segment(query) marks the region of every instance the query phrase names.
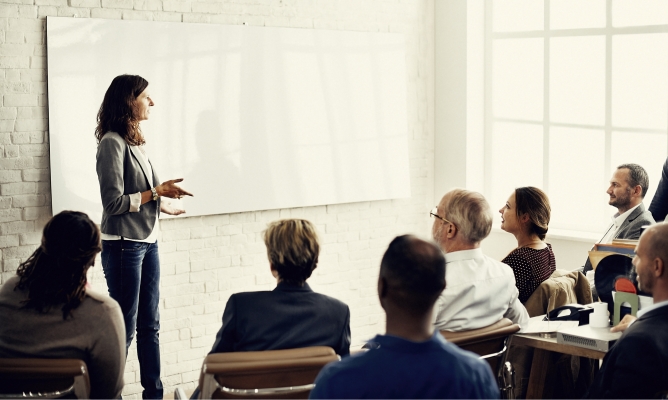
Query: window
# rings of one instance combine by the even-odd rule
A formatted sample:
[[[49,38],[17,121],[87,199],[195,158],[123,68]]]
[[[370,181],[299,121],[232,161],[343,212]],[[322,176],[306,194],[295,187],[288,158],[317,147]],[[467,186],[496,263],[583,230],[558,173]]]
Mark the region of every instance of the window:
[[[622,163],[638,163],[646,169],[650,178],[650,187],[644,205],[649,206],[661,175],[661,169],[668,153],[668,0],[488,0],[485,11],[485,155],[485,189],[494,209],[502,205],[515,187],[532,185],[544,189],[550,197],[552,208],[551,230],[590,232],[603,232],[615,210],[608,205],[607,186],[615,167]]]

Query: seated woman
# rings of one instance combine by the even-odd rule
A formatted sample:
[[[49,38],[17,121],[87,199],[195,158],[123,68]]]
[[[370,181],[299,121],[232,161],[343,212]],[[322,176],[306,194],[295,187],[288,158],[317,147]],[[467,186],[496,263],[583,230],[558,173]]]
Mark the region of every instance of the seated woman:
[[[350,314],[348,306],[339,300],[313,292],[306,282],[317,265],[319,253],[318,238],[314,227],[309,221],[297,219],[288,219],[270,223],[264,234],[264,240],[267,250],[271,273],[277,280],[277,287],[272,291],[249,292],[233,294],[227,302],[222,319],[223,326],[217,334],[211,353],[287,349],[314,346],[330,346],[339,355],[349,355],[350,337]]]
[[[222,326],[216,337],[211,353],[289,349],[316,346],[328,346],[341,356],[349,354],[350,340],[350,314],[348,306],[339,300],[313,292],[306,282],[317,265],[319,253],[319,241],[314,227],[308,220],[294,219],[286,219],[270,223],[264,234],[264,240],[267,250],[271,273],[277,279],[277,287],[272,291],[245,292],[233,294],[228,300],[222,318]],[[190,398],[195,399],[199,397],[199,387]]]
[[[533,187],[522,187],[516,189],[504,206],[499,211],[502,216],[501,229],[513,234],[517,240],[518,246],[501,261],[513,269],[519,293],[520,302],[525,303],[537,287],[551,275],[556,269],[555,257],[550,244],[544,242],[545,236],[548,230],[551,209],[547,195],[540,189]]]
[[[70,358],[83,360],[88,368],[91,387],[90,398],[120,398],[123,387],[123,374],[125,362],[125,334],[123,318],[118,303],[109,297],[87,288],[87,271],[94,263],[96,255],[101,251],[100,233],[97,227],[83,212],[63,211],[52,218],[44,227],[41,245],[17,270],[17,276],[8,279],[0,289],[0,358]]]

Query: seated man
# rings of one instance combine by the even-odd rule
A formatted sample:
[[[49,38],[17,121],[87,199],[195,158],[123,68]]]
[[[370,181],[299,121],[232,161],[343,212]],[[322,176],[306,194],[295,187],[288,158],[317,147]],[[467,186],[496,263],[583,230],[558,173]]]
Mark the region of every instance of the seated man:
[[[319,243],[315,228],[309,221],[298,219],[287,219],[270,223],[264,235],[271,272],[277,280],[277,287],[272,291],[247,292],[233,294],[228,300],[222,318],[222,326],[216,337],[211,353],[289,349],[313,346],[330,346],[341,356],[348,355],[351,337],[350,328],[350,312],[348,306],[339,300],[313,292],[306,282],[317,265],[319,253]],[[193,399],[199,395],[197,389],[193,395]]]
[[[493,219],[489,204],[481,194],[461,189],[455,189],[445,194],[436,209],[431,214],[434,219],[432,234],[434,239],[445,253],[445,257],[448,265],[447,280],[448,284],[436,303],[434,325],[439,330],[458,331],[476,329],[491,325],[505,317],[525,328],[528,323],[529,317],[525,307],[521,304],[512,269],[508,266],[483,254],[479,244],[490,234]]]
[[[612,218],[612,222],[599,243],[609,243],[616,239],[629,239],[634,240],[640,237],[643,227],[655,223],[651,213],[644,208],[643,200],[649,186],[648,176],[644,168],[636,164],[623,164],[618,166],[610,181],[610,186],[607,191],[609,197],[609,205],[617,208],[617,212]],[[584,274],[593,269],[588,257],[583,270]]]
[[[28,259],[19,266],[15,276],[7,279],[0,289],[0,358],[66,358],[83,360],[87,365],[90,382],[90,398],[121,398],[126,357],[124,321],[119,304],[108,295],[96,292],[87,286],[87,273],[101,249],[99,228],[83,212],[63,211],[56,215],[45,225],[41,243]]]
[[[620,338],[606,355],[601,368],[590,389],[588,397],[593,398],[664,398],[668,393],[668,341],[665,336],[668,329],[668,223],[662,223],[650,227],[643,233],[637,246],[633,263],[637,271],[637,281],[641,290],[652,294],[654,303],[652,306],[638,311],[636,320],[628,326]]]
[[[326,366],[317,377],[310,398],[490,398],[499,398],[499,390],[488,364],[476,355],[445,341],[438,331],[434,331],[431,322],[431,315],[435,301],[445,286],[445,259],[438,247],[430,243],[411,236],[402,236],[394,239],[382,258],[378,283],[378,294],[381,305],[386,313],[386,334],[374,337],[369,352],[357,354]]]

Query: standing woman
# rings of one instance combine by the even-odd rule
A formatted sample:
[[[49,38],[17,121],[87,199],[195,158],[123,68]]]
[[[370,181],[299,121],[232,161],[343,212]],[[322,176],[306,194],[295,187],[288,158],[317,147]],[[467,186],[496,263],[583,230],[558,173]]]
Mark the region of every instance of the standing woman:
[[[556,270],[556,261],[550,244],[544,242],[550,219],[551,208],[547,195],[540,189],[533,187],[522,187],[516,189],[505,204],[499,211],[502,216],[501,228],[515,236],[517,241],[517,247],[501,261],[509,265],[514,273],[520,301],[525,303],[537,287],[551,275]]]
[[[160,379],[159,326],[159,284],[160,272],[157,240],[159,211],[172,215],[180,215],[185,210],[175,209],[166,202],[161,202],[159,197],[179,198],[191,194],[175,185],[183,179],[166,181],[161,184],[143,147],[145,141],[139,126],[140,122],[149,118],[150,107],[154,105],[147,90],[148,82],[138,75],[121,75],[114,78],[105,95],[97,117],[98,124],[95,133],[98,143],[96,168],[98,177],[103,208],[101,227],[102,237],[102,264],[110,295],[120,304],[124,319],[126,332],[126,353],[137,330],[137,349],[144,398],[163,398],[163,387]]]

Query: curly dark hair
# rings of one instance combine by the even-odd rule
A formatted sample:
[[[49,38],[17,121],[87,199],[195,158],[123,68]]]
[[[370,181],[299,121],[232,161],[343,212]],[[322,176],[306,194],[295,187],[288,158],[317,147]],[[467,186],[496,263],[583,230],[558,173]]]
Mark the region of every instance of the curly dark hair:
[[[62,305],[63,319],[67,319],[71,311],[80,305],[85,295],[86,275],[87,269],[93,265],[96,255],[101,251],[100,236],[99,230],[86,214],[74,211],[63,211],[52,218],[44,228],[41,246],[24,262],[19,267],[16,274],[21,278],[15,289],[28,289],[28,298],[24,303],[24,307],[35,309],[39,312],[46,312],[53,306]]]
[[[97,115],[97,126],[95,130],[95,136],[98,143],[106,133],[110,131],[118,133],[130,145],[139,146],[145,143],[138,121],[135,117],[134,112],[134,105],[137,98],[148,86],[148,81],[137,75],[121,75],[114,78],[106,92],[104,98]]]

